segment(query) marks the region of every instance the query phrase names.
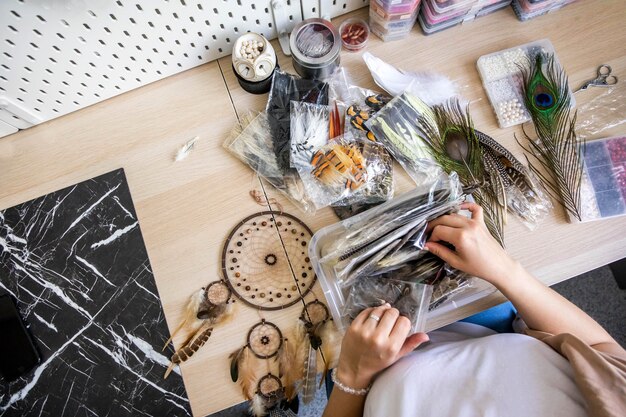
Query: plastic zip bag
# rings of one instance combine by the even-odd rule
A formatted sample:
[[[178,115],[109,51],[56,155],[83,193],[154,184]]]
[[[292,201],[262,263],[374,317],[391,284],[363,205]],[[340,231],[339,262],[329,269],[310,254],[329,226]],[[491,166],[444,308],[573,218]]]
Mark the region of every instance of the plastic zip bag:
[[[411,334],[424,331],[425,327],[425,321],[432,293],[432,286],[428,285],[374,277],[357,282],[351,289],[343,310],[343,321],[346,328],[360,312],[366,308],[379,306],[383,304],[388,303],[399,310],[401,316],[407,317],[411,322]]]
[[[323,248],[323,256],[320,262],[334,264],[354,256],[373,242],[393,231],[413,221],[421,219],[427,219],[443,205],[457,206],[463,199],[462,190],[456,174],[447,175],[442,173],[432,182],[417,187],[413,190],[383,204],[342,222],[343,226],[350,231],[341,239],[337,239],[327,247]]]
[[[238,124],[229,137],[224,142],[222,146],[251,168],[261,177],[290,199],[296,206],[308,213],[314,213],[314,205],[305,194],[303,184],[295,169],[285,173],[280,167],[273,149],[273,141],[266,112],[262,112],[258,114],[252,113],[242,119],[242,123]]]
[[[303,79],[276,69],[273,76],[271,89],[269,95],[266,110],[272,141],[272,146],[279,167],[283,173],[290,171],[289,159],[290,153],[290,132],[291,120],[290,115],[291,101],[307,102],[315,104],[328,105],[328,84],[321,81]]]
[[[333,204],[369,203],[388,199],[393,192],[393,171],[391,159],[382,146],[375,144],[369,144],[355,140],[349,135],[337,137],[328,142],[329,107],[320,105],[291,101],[291,166],[297,170],[309,199],[317,209]]]
[[[427,146],[420,137],[423,133],[418,122],[421,115],[411,104],[407,97],[403,94],[393,99],[369,120],[365,123],[377,139],[382,143],[395,159],[399,162],[409,175],[418,185],[431,182],[441,174],[442,170],[438,164],[433,160]]]

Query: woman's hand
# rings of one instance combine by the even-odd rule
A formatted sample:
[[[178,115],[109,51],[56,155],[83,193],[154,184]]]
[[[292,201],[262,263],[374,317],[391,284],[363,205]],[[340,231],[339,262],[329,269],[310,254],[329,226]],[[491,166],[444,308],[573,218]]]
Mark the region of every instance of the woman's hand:
[[[484,279],[493,284],[497,284],[499,280],[511,274],[519,265],[511,258],[491,235],[484,224],[483,211],[481,207],[474,203],[463,203],[460,208],[469,210],[472,214],[471,220],[459,214],[444,215],[429,223],[428,228],[432,232],[425,248],[455,268]],[[451,249],[438,242],[446,242],[453,245],[455,249]]]
[[[411,324],[409,319],[399,315],[398,310],[386,304],[378,307],[365,309],[354,319],[343,340],[340,357],[337,368],[337,378],[343,384],[355,389],[366,388],[377,373],[386,368],[413,350],[422,343],[429,340],[425,333],[417,333],[407,338],[410,332]]]

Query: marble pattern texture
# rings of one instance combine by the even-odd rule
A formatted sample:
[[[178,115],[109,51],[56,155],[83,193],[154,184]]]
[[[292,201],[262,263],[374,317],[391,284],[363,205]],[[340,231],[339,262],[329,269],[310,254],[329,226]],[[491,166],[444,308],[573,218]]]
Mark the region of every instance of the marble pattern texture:
[[[0,292],[7,292],[17,299],[17,305],[34,338],[42,359],[39,365],[20,379],[9,383],[0,378],[0,416],[190,416],[191,412],[178,367],[166,380],[162,379],[171,351],[160,352],[169,335],[138,221],[123,170],[119,169],[19,205],[0,211]]]

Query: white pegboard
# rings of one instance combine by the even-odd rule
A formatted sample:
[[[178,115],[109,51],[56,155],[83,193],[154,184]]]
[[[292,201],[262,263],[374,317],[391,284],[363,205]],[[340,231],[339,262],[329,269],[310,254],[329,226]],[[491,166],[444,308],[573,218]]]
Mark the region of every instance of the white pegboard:
[[[0,104],[0,121],[18,128],[24,128],[71,112],[168,76],[230,54],[235,40],[243,33],[254,31],[272,39],[276,37],[270,0],[209,0],[0,0]],[[367,0],[280,0],[293,26],[305,17],[319,17],[321,13],[334,17],[367,5]],[[10,130],[2,128],[0,136]]]

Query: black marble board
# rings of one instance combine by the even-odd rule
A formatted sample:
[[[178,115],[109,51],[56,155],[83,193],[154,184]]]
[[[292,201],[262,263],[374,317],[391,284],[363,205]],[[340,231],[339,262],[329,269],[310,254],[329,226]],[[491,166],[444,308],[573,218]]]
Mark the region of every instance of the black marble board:
[[[0,416],[191,416],[188,399],[177,368],[165,381],[163,377],[171,351],[160,352],[169,334],[124,171],[119,169],[5,210],[0,211],[0,292],[7,292],[18,300],[18,307],[34,338],[42,357],[41,364],[23,377],[10,383],[0,379]]]

